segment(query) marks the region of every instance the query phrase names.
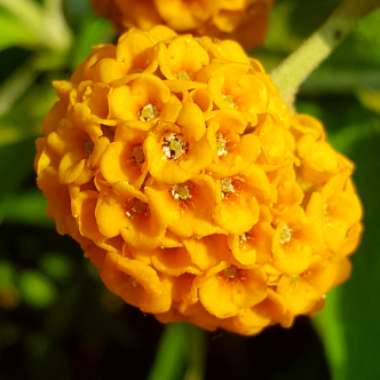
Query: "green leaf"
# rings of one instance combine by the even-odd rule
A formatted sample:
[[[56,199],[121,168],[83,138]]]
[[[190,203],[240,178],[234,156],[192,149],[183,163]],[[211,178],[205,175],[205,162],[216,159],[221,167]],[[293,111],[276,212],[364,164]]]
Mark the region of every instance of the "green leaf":
[[[27,89],[26,93],[12,105],[8,112],[0,117],[0,158],[2,149],[8,150],[8,147],[16,147],[21,144],[29,144],[30,149],[34,150],[34,143],[33,139],[40,134],[42,119],[47,113],[53,104],[56,98],[51,86],[46,84],[36,84]],[[33,160],[32,158],[31,165]]]
[[[19,96],[21,96],[32,83],[34,80],[37,74],[31,62],[27,62],[27,63],[18,68],[1,84],[0,89],[0,115],[6,113],[12,106]]]
[[[72,42],[72,34],[70,29],[66,22],[63,12],[63,0],[44,0],[44,5],[42,9],[42,30],[41,32],[43,36],[48,35],[50,38],[41,38],[41,44],[53,51],[66,52],[70,49]]]
[[[380,91],[378,90],[363,89],[363,90],[358,92],[358,97],[364,107],[377,113],[380,114]]]
[[[36,45],[37,41],[36,37],[24,23],[11,14],[5,11],[0,8],[0,23],[1,27],[0,40],[0,50],[5,49],[11,46],[15,46],[32,47]]]
[[[315,2],[311,1],[287,0],[283,0],[276,3],[271,13],[270,26],[266,40],[265,46],[268,50],[277,52],[288,53],[296,48],[307,37],[319,27],[326,18],[338,4],[339,0],[327,0]]]
[[[70,64],[71,68],[75,68],[79,64],[87,57],[93,47],[98,44],[110,42],[114,34],[114,30],[111,23],[104,19],[90,15],[85,20],[82,25],[77,38],[73,47],[72,56]]]
[[[355,31],[339,49],[333,55],[330,60],[331,63],[339,65],[346,68],[348,61],[352,66],[356,65],[359,70],[361,65],[367,65],[377,69],[380,62],[380,35],[379,31],[380,15],[380,10],[371,13],[361,21]]]
[[[0,0],[0,7],[8,12],[14,16],[24,24],[29,26],[32,32],[39,33],[40,29],[43,19],[42,9],[39,3],[33,0]]]
[[[93,14],[91,5],[91,1],[75,0],[65,0],[63,4],[65,13],[69,22],[73,29],[77,32],[83,24],[89,14]],[[79,33],[75,33],[76,35]]]
[[[380,180],[380,162],[379,157],[380,135],[380,122],[379,118],[358,106],[358,102],[348,101],[341,104],[342,111],[336,102],[332,103],[330,108],[336,111],[331,120],[336,119],[335,123],[348,127],[332,129],[334,133],[333,140],[335,146],[340,146],[356,165],[355,182],[363,202],[365,213],[364,223],[365,229],[360,249],[353,255],[353,269],[352,278],[346,283],[327,296],[327,305],[318,318],[316,323],[322,335],[327,355],[334,380],[380,379],[380,367],[378,363],[378,343],[380,339],[380,326],[377,319],[380,314],[380,304],[378,298],[380,291],[379,275],[380,271],[380,235],[378,231],[380,208],[379,196]]]
[[[47,203],[46,200],[41,193],[33,189],[32,191],[22,194],[5,198],[0,201],[0,221],[3,220],[10,222],[46,226],[52,226],[52,221],[47,217],[46,212]]]
[[[342,311],[340,307],[341,297],[342,293],[341,288],[337,288],[327,295],[327,303],[323,312],[318,315],[314,322],[323,340],[331,372],[333,376],[333,380],[347,380],[347,359],[348,361],[347,345],[344,328],[342,321]]]
[[[352,67],[344,67],[333,65],[325,65],[313,73],[302,86],[301,93],[306,95],[337,94],[353,93],[359,90],[368,88],[375,89],[380,89],[380,67],[374,68],[364,64],[362,66],[352,65]]]
[[[23,181],[32,173],[34,156],[34,141],[31,139],[27,139],[16,143],[0,146],[0,178],[6,179],[1,182],[0,191],[0,198],[8,194],[13,193],[20,188]]]
[[[56,300],[57,296],[57,292],[56,288],[52,282],[45,276],[39,272],[31,270],[20,272],[19,279],[19,287],[21,295],[25,303],[32,307],[39,308],[45,308],[49,306]]]

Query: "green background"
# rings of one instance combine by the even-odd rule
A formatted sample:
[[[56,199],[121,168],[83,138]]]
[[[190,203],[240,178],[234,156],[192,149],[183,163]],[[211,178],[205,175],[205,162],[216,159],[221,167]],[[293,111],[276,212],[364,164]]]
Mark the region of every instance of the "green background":
[[[125,305],[106,291],[74,242],[56,234],[52,222],[45,217],[45,200],[36,189],[33,171],[34,141],[40,130],[41,120],[54,102],[54,94],[50,85],[51,79],[66,78],[70,72],[89,52],[92,45],[115,40],[116,33],[108,21],[95,17],[86,0],[0,0],[0,379],[152,379],[156,380],[245,379],[291,379],[380,380],[380,325],[378,321],[380,313],[380,128],[380,10],[362,21],[354,33],[303,86],[297,104],[297,109],[317,116],[325,123],[334,146],[349,156],[356,164],[355,180],[365,208],[365,231],[361,247],[353,257],[353,279],[327,295],[326,308],[311,322],[303,317],[289,330],[273,327],[256,337],[245,338],[223,332],[204,334],[185,325],[174,325],[165,330],[157,321]],[[333,0],[278,0],[271,17],[270,31],[266,44],[252,53],[262,59],[268,69],[274,67],[324,20],[338,2]]]

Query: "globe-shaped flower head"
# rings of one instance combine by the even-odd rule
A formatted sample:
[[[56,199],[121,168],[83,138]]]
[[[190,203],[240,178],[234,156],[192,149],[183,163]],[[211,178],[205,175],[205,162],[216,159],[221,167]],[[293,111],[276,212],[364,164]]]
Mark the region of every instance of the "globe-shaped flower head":
[[[158,24],[164,24],[178,32],[190,32],[199,35],[208,35],[221,38],[228,36],[241,42],[245,47],[250,48],[261,44],[265,37],[269,14],[274,0],[91,0],[95,10],[101,15],[109,18],[122,30],[131,27],[137,27],[147,30]]]
[[[59,233],[71,235],[98,269],[101,277],[108,288],[129,303],[165,322],[185,320],[208,329],[222,328],[242,334],[253,334],[276,322],[288,327],[297,315],[313,313],[322,306],[325,292],[346,279],[350,271],[349,255],[357,245],[361,230],[361,205],[351,180],[353,164],[329,145],[320,122],[308,116],[294,113],[283,102],[271,80],[258,61],[249,58],[237,43],[177,34],[166,27],[158,26],[148,31],[133,29],[122,35],[116,45],[99,45],[68,81],[59,81],[54,83],[59,99],[44,121],[43,137],[38,139],[35,165],[39,186],[48,199],[48,212],[55,219]]]

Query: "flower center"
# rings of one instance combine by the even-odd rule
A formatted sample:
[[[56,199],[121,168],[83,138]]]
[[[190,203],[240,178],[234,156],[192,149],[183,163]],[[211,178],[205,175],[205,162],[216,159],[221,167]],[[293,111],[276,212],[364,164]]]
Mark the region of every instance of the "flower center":
[[[138,165],[142,165],[145,161],[145,157],[143,149],[141,144],[139,145],[135,145],[132,149],[131,155],[134,162]]]
[[[247,243],[250,239],[250,236],[246,233],[243,233],[239,235],[239,245],[244,248],[244,246],[245,248]]]
[[[322,207],[323,216],[325,216],[325,217],[329,216],[329,208],[327,203],[324,203]]]
[[[283,245],[288,243],[291,241],[293,232],[292,233],[292,229],[286,224],[285,224],[280,233],[279,239],[281,244]]]
[[[176,160],[178,159],[186,153],[188,149],[188,145],[184,140],[182,136],[178,135],[175,133],[171,133],[165,137],[164,138],[163,142],[162,149],[165,155],[168,159]]]
[[[94,144],[91,139],[86,139],[84,143],[83,144],[83,148],[86,154],[91,154],[94,148]]]
[[[128,218],[132,218],[136,215],[142,215],[147,213],[148,209],[148,205],[140,200],[136,198],[133,198],[133,199],[129,201],[128,208],[126,212],[126,214]]]
[[[190,78],[189,74],[185,71],[181,71],[177,73],[176,76],[178,80],[190,80]]]
[[[172,187],[171,192],[172,197],[176,200],[180,200],[183,201],[191,199],[192,196],[189,187],[185,184],[177,184]]]
[[[235,188],[230,177],[225,177],[227,178],[222,178],[220,181],[222,197],[223,198],[227,197],[230,194],[235,192]]]
[[[140,121],[147,122],[151,121],[152,120],[157,117],[158,113],[157,111],[157,107],[153,104],[149,103],[143,107],[140,113]]]
[[[226,148],[227,142],[223,135],[220,132],[216,137],[216,145],[217,153],[218,157],[222,157],[226,155],[227,155],[228,152]]]
[[[224,277],[231,280],[237,278],[240,274],[240,269],[234,266],[230,266],[225,269],[224,268],[223,275]]]
[[[227,103],[230,108],[236,108],[236,105],[234,100],[232,96],[230,95],[224,95],[223,98],[223,100]]]

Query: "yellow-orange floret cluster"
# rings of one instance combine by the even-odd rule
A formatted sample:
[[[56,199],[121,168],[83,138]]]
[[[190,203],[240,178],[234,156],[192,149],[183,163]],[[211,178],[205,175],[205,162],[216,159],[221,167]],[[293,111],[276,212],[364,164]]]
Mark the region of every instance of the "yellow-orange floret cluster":
[[[185,320],[208,329],[222,328],[242,334],[254,334],[271,324],[290,326],[297,315],[311,314],[321,307],[326,292],[346,279],[350,272],[349,255],[357,246],[361,231],[361,205],[351,180],[353,164],[329,145],[320,122],[308,116],[294,113],[282,101],[273,83],[258,61],[248,58],[238,43],[177,34],[166,27],[156,26],[148,32],[132,29],[121,36],[117,45],[99,45],[68,81],[58,81],[54,83],[59,99],[44,121],[43,136],[38,139],[35,165],[39,186],[48,199],[48,212],[55,219],[58,231],[72,236],[99,270],[100,276],[108,288],[127,302],[165,322]]]
[[[229,37],[237,40],[248,48],[254,47],[262,43],[265,37],[269,14],[274,0],[92,0],[93,6],[100,15],[110,18],[121,30],[131,27],[138,27],[146,31],[159,24],[164,24],[178,32],[190,32],[201,36],[206,35],[221,38]]]

